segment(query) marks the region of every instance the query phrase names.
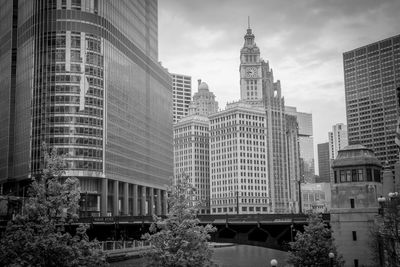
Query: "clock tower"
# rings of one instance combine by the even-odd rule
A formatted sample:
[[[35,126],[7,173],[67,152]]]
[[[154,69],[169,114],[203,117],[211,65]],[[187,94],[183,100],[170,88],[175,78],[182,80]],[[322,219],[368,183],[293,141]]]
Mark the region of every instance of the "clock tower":
[[[240,55],[240,80],[241,100],[258,100],[262,99],[262,75],[261,66],[260,51],[259,49],[254,41],[255,38],[250,27],[250,23],[249,23],[246,35],[244,37],[244,45],[241,50]]]

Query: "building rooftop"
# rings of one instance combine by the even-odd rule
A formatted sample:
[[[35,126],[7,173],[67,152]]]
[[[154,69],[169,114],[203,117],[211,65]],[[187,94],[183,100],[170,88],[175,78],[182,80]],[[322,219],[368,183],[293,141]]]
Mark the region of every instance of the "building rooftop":
[[[199,91],[203,90],[208,91],[209,89],[208,84],[204,82],[201,82],[198,88]]]
[[[197,122],[201,122],[208,123],[209,121],[208,117],[200,115],[193,114],[193,115],[186,116],[180,119],[175,125],[177,126],[188,122],[192,122],[196,121]]]
[[[349,145],[338,151],[338,155],[333,162],[332,166],[333,168],[349,166],[369,165],[373,165],[381,167],[381,163],[377,158],[372,150],[364,146],[358,144],[356,145]]]

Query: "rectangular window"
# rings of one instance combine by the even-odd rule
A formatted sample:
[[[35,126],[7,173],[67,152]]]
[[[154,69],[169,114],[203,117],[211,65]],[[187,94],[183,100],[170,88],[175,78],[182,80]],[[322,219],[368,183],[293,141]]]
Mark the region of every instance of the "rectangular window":
[[[357,180],[357,171],[358,170],[354,169],[352,171],[352,182],[357,182],[358,178]]]
[[[358,259],[354,259],[354,267],[358,267],[359,266]]]
[[[380,174],[380,170],[376,169],[374,169],[374,181],[377,182],[381,182]]]
[[[361,170],[360,168],[358,171],[358,181],[364,181],[363,172],[362,168]]]
[[[341,170],[340,173],[340,182],[346,182],[345,175],[345,171]]]
[[[354,200],[352,197],[350,200],[350,204],[351,208],[355,208],[355,205]]]
[[[337,175],[337,172],[339,171],[334,171],[334,183],[338,183],[337,177],[338,179]]]
[[[371,168],[367,168],[367,178],[366,176],[367,180],[368,181],[372,181],[372,172]]]
[[[351,170],[347,170],[346,173],[346,182],[351,182]]]
[[[356,231],[352,231],[353,242],[354,241],[358,240],[357,239],[357,232]]]

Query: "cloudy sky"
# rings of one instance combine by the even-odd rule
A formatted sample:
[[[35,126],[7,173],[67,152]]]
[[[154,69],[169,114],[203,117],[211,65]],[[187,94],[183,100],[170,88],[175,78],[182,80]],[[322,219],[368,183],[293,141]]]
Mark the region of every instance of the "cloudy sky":
[[[205,81],[216,95],[220,108],[224,109],[227,102],[237,101],[240,97],[239,76],[239,57],[247,26],[247,20],[250,15],[251,26],[263,59],[269,62],[274,71],[275,80],[280,80],[286,105],[295,106],[298,111],[309,112],[313,114],[314,145],[327,141],[332,125],[341,122],[346,123],[343,74],[342,53],[353,49],[400,33],[400,0],[254,0],[250,1],[236,0],[159,0],[159,59],[170,72],[192,76],[192,91],[197,92],[197,78]]]

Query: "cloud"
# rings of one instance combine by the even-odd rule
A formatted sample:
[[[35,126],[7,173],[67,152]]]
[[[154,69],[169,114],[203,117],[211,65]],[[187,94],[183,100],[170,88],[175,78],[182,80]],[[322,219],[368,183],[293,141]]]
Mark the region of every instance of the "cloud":
[[[210,88],[215,94],[222,108],[229,102],[239,99],[239,57],[247,24],[247,17],[250,16],[251,25],[263,58],[269,62],[274,71],[275,79],[280,79],[286,103],[297,107],[298,111],[312,112],[313,116],[315,144],[327,141],[327,134],[333,124],[340,122],[346,123],[342,58],[343,52],[392,36],[399,34],[400,15],[400,0],[301,0],[275,1],[255,0],[249,1],[235,0],[203,1],[187,0],[159,0],[159,56],[164,66],[173,72],[191,75],[193,79],[193,93],[197,90],[197,79],[201,78],[209,84]]]

